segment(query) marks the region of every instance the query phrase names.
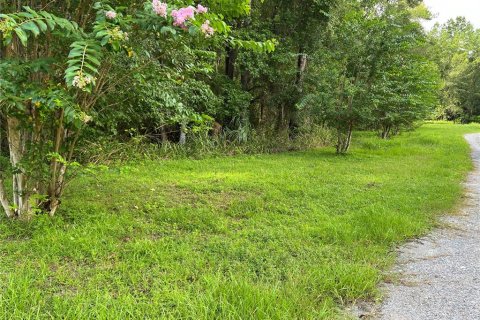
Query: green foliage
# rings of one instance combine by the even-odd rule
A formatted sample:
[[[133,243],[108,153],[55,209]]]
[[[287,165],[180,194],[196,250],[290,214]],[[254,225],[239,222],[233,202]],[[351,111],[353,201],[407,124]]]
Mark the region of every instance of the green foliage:
[[[418,21],[431,15],[420,0],[385,1],[275,0],[204,0],[209,11],[192,8],[200,1],[169,0],[166,11],[149,0],[76,1],[29,1],[30,7],[21,7],[22,1],[0,1],[0,128],[0,145],[10,147],[0,153],[0,187],[2,206],[9,217],[40,216],[29,222],[0,219],[0,309],[12,319],[49,318],[333,319],[342,305],[360,299],[374,299],[383,270],[392,262],[391,249],[404,240],[425,233],[434,223],[436,215],[451,208],[462,191],[459,183],[471,166],[462,134],[479,130],[478,126],[428,125],[416,132],[400,133],[416,126],[440,103],[439,113],[468,120],[479,120],[480,74],[479,33],[462,18],[438,27],[427,37]],[[353,143],[353,154],[342,157],[333,156],[335,140],[337,153],[348,152],[354,134],[360,138]],[[180,8],[189,13],[186,22],[171,13]],[[368,131],[380,131],[383,138],[399,133],[396,139],[383,141]],[[41,213],[55,214],[61,201],[60,216],[46,220]],[[98,172],[93,164],[111,165],[111,169]],[[78,175],[71,188],[63,199],[64,188]],[[262,155],[295,150],[303,152]]]
[[[230,47],[231,46],[237,48],[244,49],[261,53],[271,53],[275,51],[277,43],[279,43],[275,40],[268,40],[260,42],[259,41],[247,40],[242,40],[233,38],[229,40]]]
[[[37,12],[26,5],[24,8],[25,12],[6,14],[0,14],[0,31],[3,35],[3,39],[4,45],[9,45],[12,41],[14,33],[19,39],[23,46],[27,46],[29,38],[32,36],[36,37],[49,31],[54,31],[57,27],[68,33],[77,33],[79,32],[77,23],[63,18],[60,18],[46,11],[41,11]]]
[[[229,19],[233,19],[241,17],[248,15],[251,11],[250,0],[207,0],[207,4],[216,12],[220,12]]]

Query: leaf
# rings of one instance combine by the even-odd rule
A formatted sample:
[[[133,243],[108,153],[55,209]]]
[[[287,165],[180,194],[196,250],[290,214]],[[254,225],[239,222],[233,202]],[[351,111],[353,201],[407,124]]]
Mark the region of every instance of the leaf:
[[[42,20],[37,20],[36,22],[39,27],[41,31],[42,32],[44,33],[48,31],[48,27],[46,23]]]
[[[171,27],[167,26],[165,26],[161,28],[160,31],[162,34],[171,33],[173,35],[175,35],[177,33],[175,29]]]
[[[28,35],[26,34],[24,30],[19,27],[18,27],[14,29],[14,30],[16,34],[20,40],[23,46],[27,46],[28,39]]]
[[[97,66],[101,64],[100,60],[96,58],[96,57],[92,55],[88,55],[87,57],[86,55],[86,59],[90,61],[92,63],[97,65]]]
[[[191,26],[188,31],[190,35],[194,36],[195,35],[198,33],[198,29],[194,26]]]
[[[110,36],[105,36],[101,41],[101,46],[106,46],[104,45],[108,44],[109,40],[110,40]]]
[[[115,42],[111,42],[113,43],[111,44],[114,51],[119,51],[121,47],[119,42],[117,41],[113,41]]]
[[[102,31],[98,31],[96,34],[96,37],[99,38],[101,38],[109,34],[107,30],[100,30]]]
[[[38,27],[33,21],[30,21],[22,25],[22,29],[25,30],[31,31],[34,35],[36,38],[40,33],[40,31]]]

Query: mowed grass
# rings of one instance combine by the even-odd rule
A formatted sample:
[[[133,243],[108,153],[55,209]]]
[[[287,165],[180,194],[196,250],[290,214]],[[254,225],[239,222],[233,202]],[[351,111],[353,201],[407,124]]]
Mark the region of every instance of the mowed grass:
[[[393,262],[395,245],[424,233],[434,226],[438,215],[454,210],[463,192],[461,183],[472,166],[469,156],[469,148],[461,135],[470,132],[480,132],[479,125],[427,124],[416,132],[404,134],[390,141],[382,141],[370,134],[356,134],[353,151],[348,156],[335,156],[333,148],[304,152],[197,160],[150,162],[113,168],[95,177],[82,177],[72,183],[57,218],[37,217],[30,222],[0,220],[0,316],[6,319],[326,319],[342,318],[341,307],[358,299],[378,298],[377,286],[382,279],[382,274]]]

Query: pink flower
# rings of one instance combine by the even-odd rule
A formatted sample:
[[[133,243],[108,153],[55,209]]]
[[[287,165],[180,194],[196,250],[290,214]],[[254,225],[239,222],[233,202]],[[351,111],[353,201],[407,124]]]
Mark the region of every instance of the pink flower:
[[[152,3],[153,10],[156,14],[165,18],[167,17],[167,4],[159,1],[160,0],[153,0]]]
[[[207,20],[202,24],[201,29],[201,31],[206,35],[204,36],[209,37],[213,36],[215,30],[214,29],[214,28],[210,26],[210,22],[211,21]]]
[[[117,14],[116,12],[112,11],[107,11],[105,14],[106,18],[112,20],[116,18]]]
[[[190,19],[194,19],[195,10],[192,6],[188,6],[190,7],[181,8],[178,10],[172,10],[171,14],[174,19],[174,21],[173,25],[176,26],[183,28],[186,28],[185,22]]]
[[[200,4],[198,4],[196,10],[197,13],[199,14],[203,14],[208,12],[208,8],[205,7]]]

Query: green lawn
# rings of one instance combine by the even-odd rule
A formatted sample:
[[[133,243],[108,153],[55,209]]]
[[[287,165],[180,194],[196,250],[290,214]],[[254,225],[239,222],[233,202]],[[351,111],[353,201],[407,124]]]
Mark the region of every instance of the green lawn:
[[[195,160],[151,162],[113,168],[95,177],[82,177],[73,182],[56,218],[38,217],[28,223],[0,218],[0,317],[11,319],[61,318],[73,319],[331,319],[339,316],[342,306],[357,299],[378,298],[377,284],[382,280],[382,271],[392,265],[395,244],[424,233],[435,224],[435,217],[454,208],[462,193],[461,182],[472,167],[469,157],[469,149],[462,137],[463,133],[480,131],[479,125],[428,124],[413,133],[407,133],[390,141],[382,141],[370,134],[356,134],[353,151],[347,156],[335,156],[333,148],[305,152]]]

